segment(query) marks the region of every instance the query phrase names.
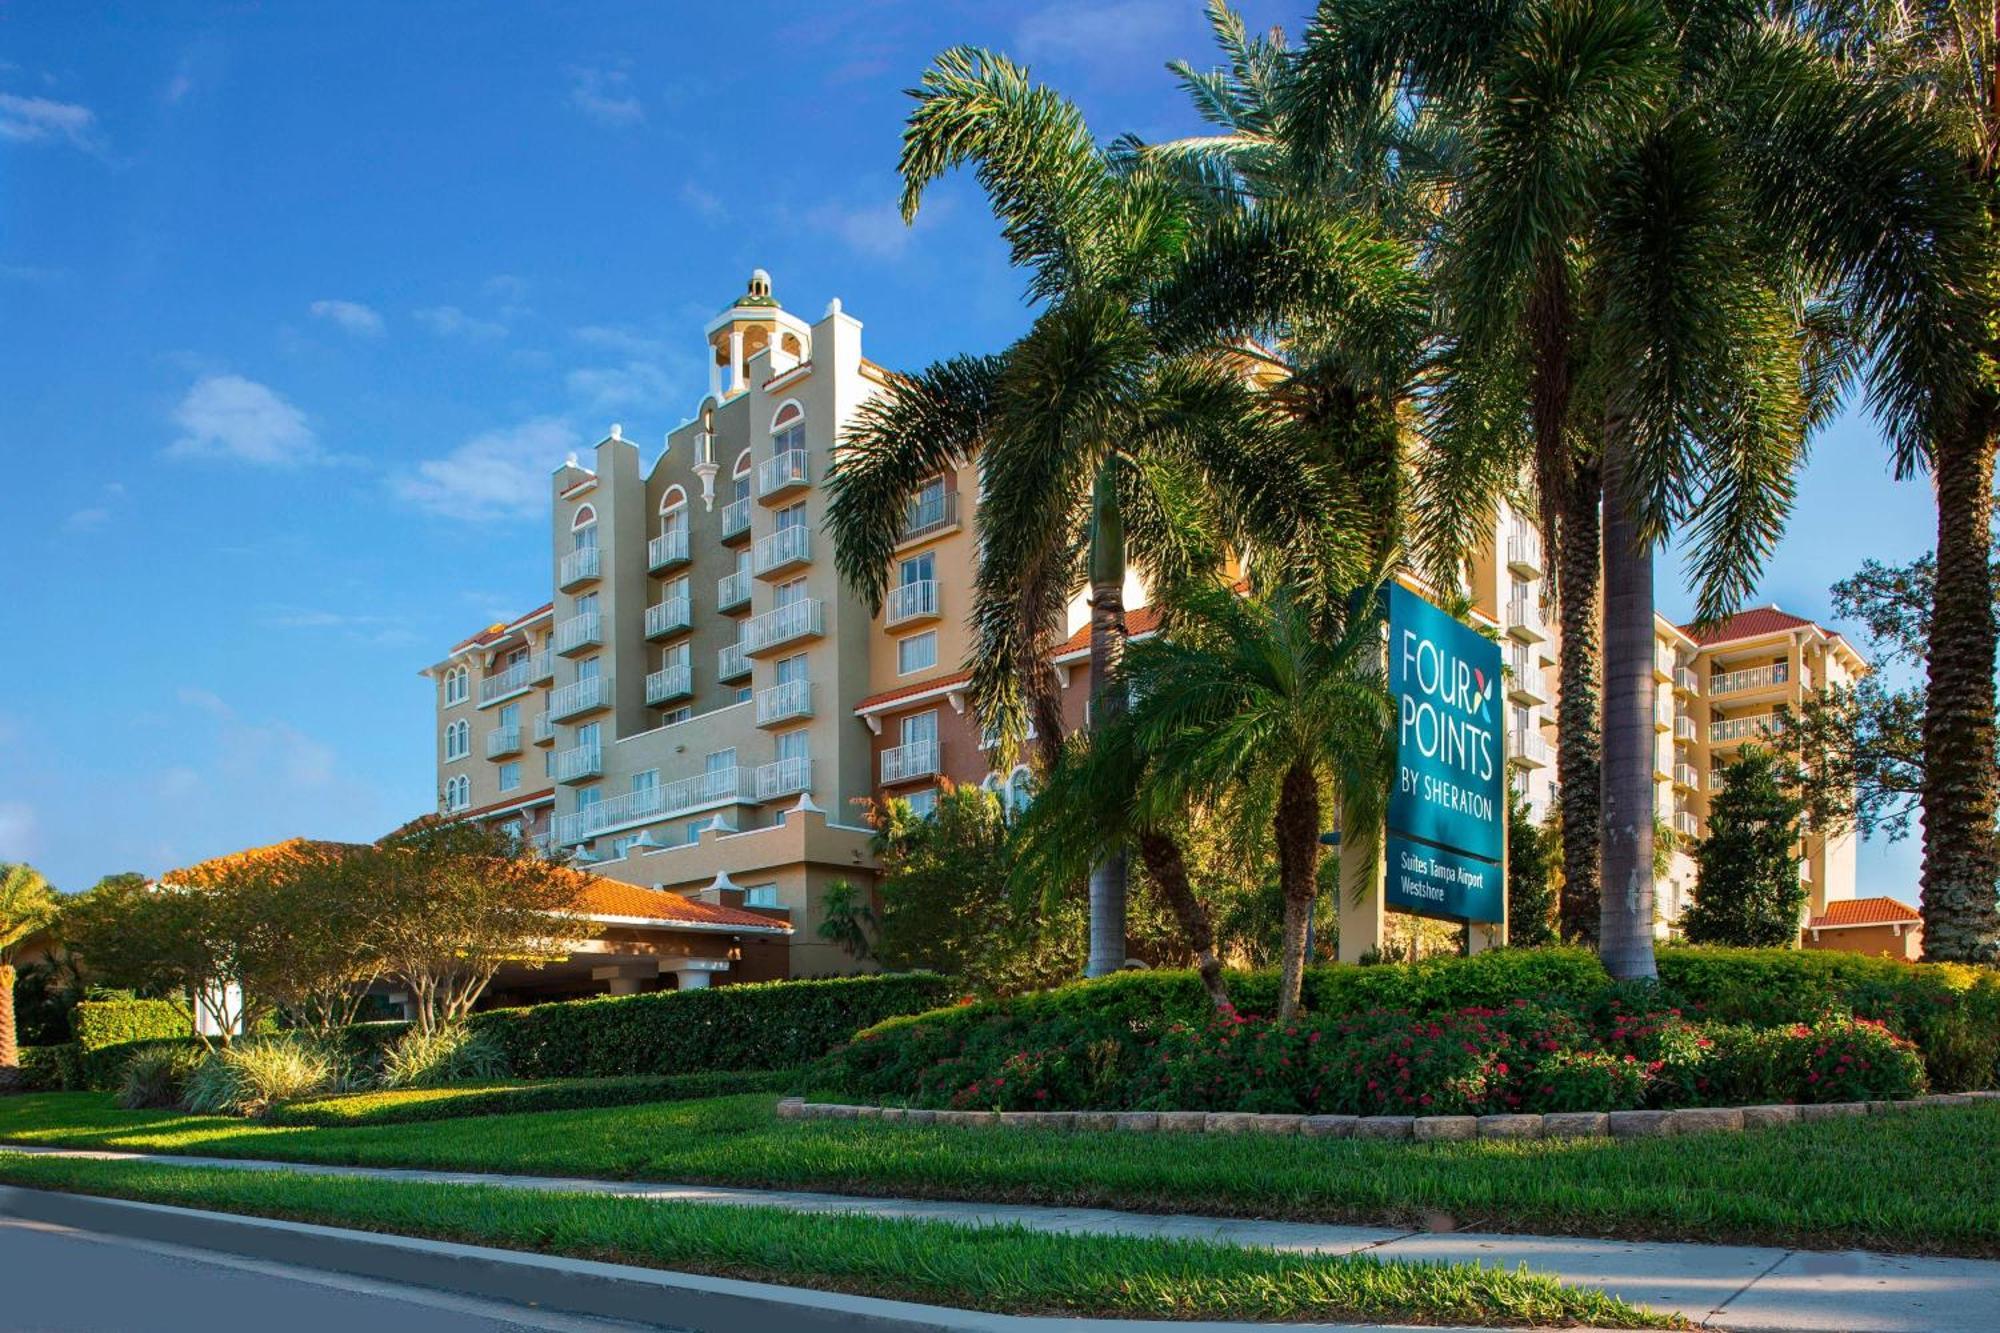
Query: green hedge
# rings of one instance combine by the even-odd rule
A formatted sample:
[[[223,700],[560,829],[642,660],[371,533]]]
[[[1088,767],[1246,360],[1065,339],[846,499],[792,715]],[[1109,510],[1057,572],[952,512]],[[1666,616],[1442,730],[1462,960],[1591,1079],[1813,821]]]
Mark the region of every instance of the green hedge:
[[[641,1075],[493,1085],[449,1086],[411,1091],[363,1092],[279,1105],[264,1117],[273,1124],[330,1127],[418,1122],[482,1115],[566,1110],[707,1098],[747,1093],[788,1091],[796,1076],[794,1070],[686,1074],[669,1076]]]
[[[582,1000],[481,1012],[472,1017],[473,1028],[499,1041],[515,1074],[525,1078],[559,1078],[792,1068],[809,1063],[865,1028],[892,1016],[920,1012],[946,1003],[956,991],[951,981],[934,974],[917,972],[850,977],[828,980],[761,983]]]
[[[130,999],[81,1002],[76,1006],[72,1022],[77,1044],[86,1052],[142,1041],[193,1036],[192,1028],[186,1015],[170,1001]]]
[[[74,1042],[19,1048],[20,1088],[24,1091],[80,1091],[86,1088],[83,1075],[81,1048]]]

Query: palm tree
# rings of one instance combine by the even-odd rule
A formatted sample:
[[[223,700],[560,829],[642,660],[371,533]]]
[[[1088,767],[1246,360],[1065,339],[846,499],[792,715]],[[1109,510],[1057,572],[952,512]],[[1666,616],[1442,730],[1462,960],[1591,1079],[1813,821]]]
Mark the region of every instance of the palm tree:
[[[1092,722],[1113,723],[1124,707],[1123,694],[1106,689],[1128,638],[1123,593],[1130,558],[1156,590],[1210,575],[1220,566],[1232,536],[1213,499],[1259,452],[1237,447],[1250,414],[1243,378],[1210,361],[1164,359],[1141,313],[1147,286],[1184,243],[1196,198],[1176,180],[1123,163],[1097,145],[1074,106],[1004,58],[971,48],[952,48],[927,70],[905,133],[903,212],[914,218],[925,188],[954,167],[973,163],[1041,311],[1028,333],[997,357],[954,359],[928,368],[861,409],[829,486],[838,564],[848,583],[879,607],[907,500],[924,478],[977,456],[982,476],[981,553],[973,610],[972,692],[981,718],[1010,745],[1033,725],[1046,767],[1064,734],[1050,652],[1062,638],[1068,598],[1080,583],[1089,586]],[[1115,971],[1124,961],[1126,868],[1122,851],[1111,849],[1092,872],[1090,976]]]
[[[30,935],[44,927],[53,919],[56,903],[54,890],[40,873],[24,863],[0,864],[0,1089],[13,1085],[19,1078],[19,1059],[13,997],[15,972],[12,962],[14,949]]]
[[[1279,1017],[1290,1018],[1299,1002],[1321,845],[1326,793],[1330,790],[1346,829],[1377,828],[1384,811],[1389,779],[1392,713],[1383,678],[1378,583],[1353,595],[1344,623],[1332,635],[1303,590],[1281,582],[1266,596],[1213,585],[1180,591],[1174,632],[1132,646],[1120,675],[1134,696],[1130,733],[1145,763],[1133,810],[1138,826],[1159,825],[1188,807],[1229,797],[1271,821],[1285,909]]]

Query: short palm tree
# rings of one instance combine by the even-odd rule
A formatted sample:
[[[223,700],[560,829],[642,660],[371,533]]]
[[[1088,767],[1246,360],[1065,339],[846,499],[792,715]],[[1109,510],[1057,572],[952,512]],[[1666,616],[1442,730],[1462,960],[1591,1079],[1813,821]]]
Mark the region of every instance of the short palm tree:
[[[1192,805],[1230,799],[1271,821],[1285,909],[1279,1016],[1290,1018],[1299,1002],[1328,792],[1346,829],[1376,829],[1385,810],[1392,755],[1391,710],[1383,679],[1378,584],[1353,594],[1345,620],[1330,634],[1323,615],[1298,588],[1280,582],[1267,594],[1210,586],[1182,590],[1172,632],[1133,646],[1120,673],[1133,695],[1132,738],[1146,765],[1133,812],[1138,825],[1161,825]]]
[[[0,1087],[10,1086],[19,1077],[19,1060],[13,996],[15,970],[12,964],[15,950],[25,939],[48,924],[55,917],[56,897],[52,887],[38,871],[24,863],[0,864]]]

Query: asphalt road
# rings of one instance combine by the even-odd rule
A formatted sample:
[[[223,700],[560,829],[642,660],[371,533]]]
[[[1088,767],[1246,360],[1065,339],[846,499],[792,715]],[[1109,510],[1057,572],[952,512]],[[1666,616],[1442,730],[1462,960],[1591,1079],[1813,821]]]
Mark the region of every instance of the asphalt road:
[[[285,1333],[533,1333],[605,1333],[638,1329],[640,1325],[571,1316],[438,1291],[0,1217],[0,1329],[10,1333]]]

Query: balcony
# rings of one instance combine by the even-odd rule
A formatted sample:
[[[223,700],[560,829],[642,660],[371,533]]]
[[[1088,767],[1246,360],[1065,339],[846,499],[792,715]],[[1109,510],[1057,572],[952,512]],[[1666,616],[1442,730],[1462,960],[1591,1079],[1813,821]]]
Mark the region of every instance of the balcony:
[[[721,511],[721,540],[728,543],[748,535],[751,528],[751,503],[747,498],[726,504]]]
[[[810,758],[793,757],[761,766],[755,770],[755,794],[758,801],[769,801],[809,791],[812,784],[812,762]]]
[[[809,481],[808,453],[803,449],[789,449],[776,454],[759,465],[757,473],[757,495],[760,500],[769,500],[787,495],[806,486]]]
[[[1506,546],[1507,565],[1512,572],[1525,578],[1538,577],[1544,570],[1541,542],[1538,535],[1530,531],[1520,530],[1508,536]]]
[[[595,676],[582,679],[551,692],[548,716],[556,722],[608,707],[612,699],[611,676]]]
[[[554,757],[553,774],[556,781],[569,784],[595,779],[602,776],[602,747],[598,745],[581,745],[557,752]]]
[[[1509,760],[1522,767],[1532,769],[1547,767],[1549,763],[1549,750],[1546,740],[1537,732],[1516,729],[1511,733],[1509,747]]]
[[[532,729],[532,741],[536,746],[552,745],[555,739],[554,721],[546,711],[536,715]]]
[[[1673,775],[1673,780],[1676,786],[1690,790],[1699,790],[1698,774],[1693,766],[1685,763],[1678,763],[1674,766]]]
[[[955,489],[924,494],[910,501],[906,507],[904,523],[900,543],[914,542],[959,526],[959,494]]]
[[[741,642],[724,646],[718,650],[718,662],[717,677],[720,682],[734,681],[750,674],[751,666]]]
[[[1549,636],[1539,603],[1524,598],[1510,601],[1506,609],[1506,621],[1508,633],[1514,637],[1531,643],[1546,641]]]
[[[923,740],[909,743],[882,751],[880,767],[882,785],[890,785],[935,776],[940,770],[939,756],[940,746],[936,740]]]
[[[1677,714],[1674,720],[1674,737],[1677,742],[1692,743],[1697,739],[1698,729],[1694,719],[1684,714]]]
[[[1776,663],[1766,666],[1732,671],[1710,675],[1710,695],[1715,696],[1771,688],[1789,683],[1789,666],[1785,663]]]
[[[665,533],[651,539],[648,544],[648,571],[658,572],[687,562],[690,558],[688,533],[684,530]]]
[[[1656,646],[1654,665],[1654,676],[1659,682],[1668,683],[1673,681],[1678,664],[1677,656],[1673,650]]]
[[[601,562],[599,549],[593,546],[575,550],[561,557],[559,564],[558,587],[565,591],[600,578]]]
[[[1654,727],[1657,732],[1667,732],[1672,730],[1675,716],[1675,707],[1671,698],[1656,698],[1654,712]]]
[[[554,639],[555,652],[567,656],[602,645],[602,614],[592,611],[568,618],[557,624]]]
[[[1676,811],[1672,818],[1672,826],[1675,833],[1682,836],[1691,838],[1699,836],[1699,821],[1694,813],[1686,811]]]
[[[557,843],[571,846],[585,841],[604,831],[630,824],[661,820],[720,805],[749,802],[749,770],[734,766],[613,797],[557,817],[555,835]]]
[[[499,672],[483,677],[479,687],[479,706],[483,708],[526,690],[549,675],[552,669],[551,655],[546,651],[522,659]]]
[[[645,699],[648,706],[658,706],[689,697],[692,693],[691,667],[687,664],[675,664],[648,675],[645,682]]]
[[[939,614],[937,584],[935,580],[922,580],[896,586],[889,590],[884,609],[885,626],[891,627],[935,619]]]
[[[785,682],[758,692],[755,698],[755,722],[761,728],[813,716],[811,681],[801,679]]]
[[[1711,744],[1733,743],[1747,739],[1753,739],[1781,728],[1782,723],[1776,714],[1766,714],[1711,722],[1709,737]]]
[[[742,649],[747,656],[754,657],[765,654],[798,640],[821,636],[824,632],[823,600],[814,598],[802,600],[742,622]]]
[[[487,734],[486,752],[489,759],[497,759],[521,753],[522,748],[522,739],[520,727],[505,727],[493,730]]]
[[[1699,693],[1699,675],[1694,669],[1687,667],[1676,667],[1673,677],[1673,685],[1676,692],[1692,696]]]
[[[688,630],[691,626],[691,602],[687,596],[679,596],[647,607],[645,614],[645,634],[648,639],[657,639]]]
[[[739,570],[717,580],[717,610],[726,612],[748,606],[751,600],[752,580],[749,571]]]
[[[1548,703],[1549,699],[1544,670],[1525,644],[1516,644],[1511,647],[1508,654],[1509,673],[1508,688],[1510,697],[1516,702],[1531,706]]]
[[[809,563],[812,557],[811,530],[802,524],[781,529],[758,540],[753,548],[751,572],[758,577],[769,577],[788,572]]]

